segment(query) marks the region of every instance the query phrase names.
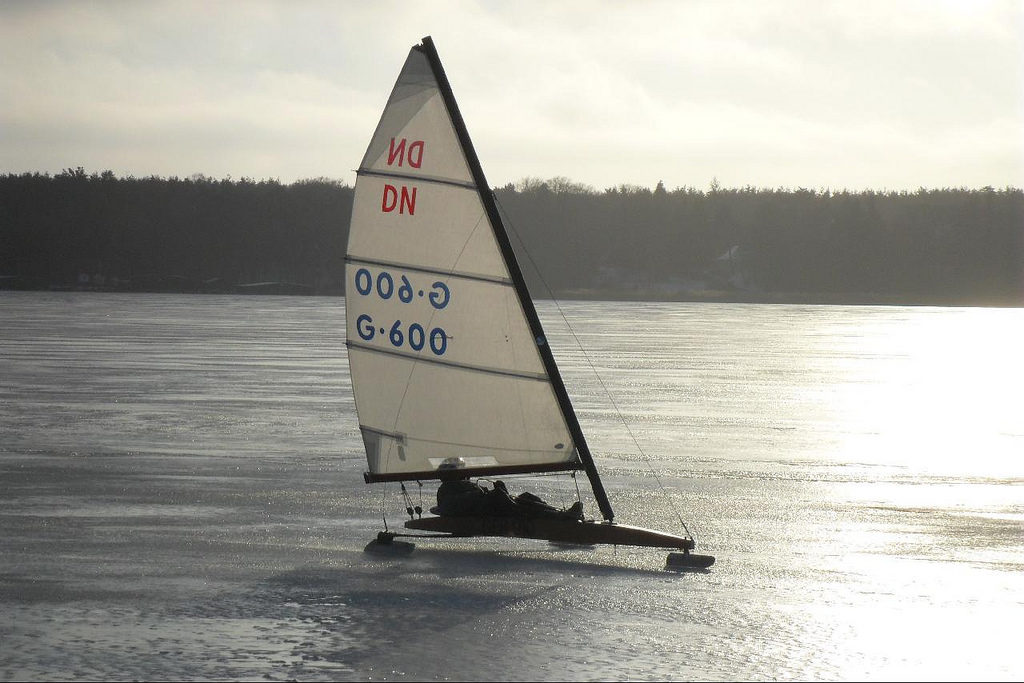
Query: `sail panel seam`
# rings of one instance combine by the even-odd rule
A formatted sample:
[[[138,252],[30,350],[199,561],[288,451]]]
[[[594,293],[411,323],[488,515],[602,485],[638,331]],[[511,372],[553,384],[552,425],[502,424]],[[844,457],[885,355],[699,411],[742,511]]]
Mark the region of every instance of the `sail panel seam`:
[[[420,182],[425,182],[435,184],[442,184],[477,191],[475,183],[468,181],[462,181],[431,176],[398,173],[389,171],[383,171],[361,168],[356,170],[357,176],[372,176],[390,178]]]
[[[476,449],[482,453],[490,451],[500,451],[512,453],[521,453],[552,454],[551,449],[524,448],[518,447],[514,448],[498,446],[474,444],[426,438],[414,436],[407,433],[399,433],[376,428],[360,424],[360,430],[389,438],[406,442],[417,442],[456,447]],[[555,461],[564,463],[579,462],[574,448],[566,450],[567,455],[563,460]]]
[[[498,284],[512,287],[512,281],[508,278],[478,274],[456,272],[452,271],[389,261],[363,258],[357,256],[345,255],[345,263],[356,263],[386,268],[393,268],[447,277]]]
[[[388,355],[403,358],[415,363],[419,362],[437,365],[458,370],[503,376],[549,383],[550,381],[547,374],[522,372],[460,363],[424,356],[413,355],[394,350],[375,347],[350,340],[346,340],[346,346],[349,348]]]
[[[531,474],[550,472],[563,472],[574,471],[582,469],[583,465],[577,462],[563,462],[565,463],[541,464],[511,465],[477,468],[456,471],[480,477],[515,474]],[[364,472],[364,480],[368,483],[426,480],[442,478],[447,472],[440,470],[421,471]]]

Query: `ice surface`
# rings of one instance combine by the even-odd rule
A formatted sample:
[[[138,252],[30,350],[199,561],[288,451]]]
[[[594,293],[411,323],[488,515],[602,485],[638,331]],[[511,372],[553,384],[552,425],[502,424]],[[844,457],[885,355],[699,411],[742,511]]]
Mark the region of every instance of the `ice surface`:
[[[364,486],[362,455],[344,362],[342,301],[323,298],[4,293],[0,306],[0,679],[241,680],[1020,680],[1017,624],[1024,599],[1024,503],[1020,495],[1024,430],[1004,397],[1024,379],[1013,345],[988,344],[983,373],[962,329],[987,338],[1020,338],[1021,312],[939,309],[579,303],[563,304],[590,357],[572,349],[551,305],[540,307],[620,521],[678,533],[677,511],[716,563],[709,572],[665,572],[665,552],[617,548],[570,549],[538,542],[490,539],[418,542],[409,558],[386,558],[362,552],[386,519],[399,529],[405,509],[396,485]],[[528,489],[556,502],[572,502],[576,485],[564,476],[506,480],[513,491]],[[944,419],[929,425],[913,407],[922,401],[941,408]],[[413,501],[432,504],[433,487],[411,485]],[[616,413],[621,412],[646,454],[639,454]],[[954,383],[933,378],[945,366]]]

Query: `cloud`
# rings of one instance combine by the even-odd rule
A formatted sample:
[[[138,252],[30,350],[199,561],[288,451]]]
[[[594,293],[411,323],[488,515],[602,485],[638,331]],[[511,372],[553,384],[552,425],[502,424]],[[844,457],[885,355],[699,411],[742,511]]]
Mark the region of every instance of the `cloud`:
[[[69,166],[136,174],[275,177],[285,181],[321,175],[353,181],[352,169],[363,152],[409,46],[428,34],[433,35],[492,184],[527,177],[565,176],[599,187],[625,183],[705,186],[714,175],[725,185],[891,187],[1023,184],[1021,5],[1010,2],[558,2],[452,2],[105,2],[6,3],[0,6],[0,98],[0,171],[56,171]]]

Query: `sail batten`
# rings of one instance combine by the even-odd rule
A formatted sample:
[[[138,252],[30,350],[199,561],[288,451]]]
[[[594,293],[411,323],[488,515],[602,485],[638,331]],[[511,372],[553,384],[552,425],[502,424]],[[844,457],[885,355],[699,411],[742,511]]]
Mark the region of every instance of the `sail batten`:
[[[576,460],[562,463],[536,465],[492,467],[477,467],[472,470],[473,476],[488,477],[521,474],[573,472],[583,469],[583,465]],[[368,483],[377,483],[415,480],[420,481],[436,478],[436,472],[429,470],[425,471],[393,474],[379,474],[370,472],[364,473],[364,480]]]
[[[450,185],[467,189],[476,190],[476,185],[470,182],[446,178],[390,172],[378,170],[362,169],[356,171],[358,177],[359,175],[383,177],[404,180],[413,180],[417,182],[436,183]]]
[[[487,282],[508,286],[513,286],[511,279],[494,276],[489,276],[473,273],[439,269],[399,262],[362,258],[348,254],[345,258],[346,263],[360,263],[360,264],[420,273],[437,275],[442,277]]]
[[[403,433],[398,433],[390,432],[370,426],[360,424],[360,430],[364,433],[371,433],[375,435],[395,439],[407,443],[414,441],[420,441],[446,447],[474,449],[481,450],[504,450],[490,445],[451,442],[439,441],[434,439],[422,438],[416,436]],[[539,455],[547,453],[547,450],[538,450],[534,452]],[[520,451],[520,448],[506,450]]]
[[[417,355],[389,349],[379,348],[347,340],[345,347],[362,351],[384,354],[409,360],[419,363],[430,363],[442,366],[451,370],[498,375],[536,381],[551,382],[547,374],[512,371],[496,367],[477,366],[432,358],[422,355]]]

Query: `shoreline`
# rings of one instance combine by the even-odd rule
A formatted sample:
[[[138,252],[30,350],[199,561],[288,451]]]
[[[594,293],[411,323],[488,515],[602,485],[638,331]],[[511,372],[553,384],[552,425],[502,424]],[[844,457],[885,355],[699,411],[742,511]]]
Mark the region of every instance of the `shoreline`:
[[[867,292],[824,293],[820,292],[776,292],[737,290],[687,290],[670,292],[646,289],[617,290],[580,288],[560,290],[553,296],[537,296],[536,300],[578,301],[712,303],[799,305],[890,306],[982,307],[991,308],[1024,308],[1024,292],[1020,297],[1000,296],[957,296],[887,294]],[[318,291],[314,287],[297,283],[277,282],[248,283],[229,287],[166,288],[154,287],[145,288],[69,286],[28,287],[5,286],[0,281],[0,291],[39,292],[73,292],[139,294],[226,295],[251,295],[344,297],[344,293],[336,289]]]

